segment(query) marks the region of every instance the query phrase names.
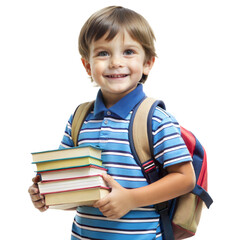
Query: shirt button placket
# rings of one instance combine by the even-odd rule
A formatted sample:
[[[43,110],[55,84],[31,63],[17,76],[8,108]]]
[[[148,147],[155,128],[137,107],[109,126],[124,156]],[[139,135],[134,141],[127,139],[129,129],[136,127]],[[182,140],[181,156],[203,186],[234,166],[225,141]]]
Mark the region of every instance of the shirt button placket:
[[[106,118],[104,121],[105,126],[106,125],[108,124],[108,120]],[[106,116],[110,116],[111,114],[112,113],[108,110],[106,114],[108,115]]]

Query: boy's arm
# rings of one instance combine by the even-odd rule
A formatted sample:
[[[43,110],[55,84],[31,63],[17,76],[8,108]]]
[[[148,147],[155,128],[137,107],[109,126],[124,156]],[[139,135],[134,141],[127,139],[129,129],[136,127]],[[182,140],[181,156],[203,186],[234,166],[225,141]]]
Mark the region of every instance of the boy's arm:
[[[133,189],[128,189],[124,188],[119,184],[109,175],[104,176],[105,181],[109,184],[112,189],[111,193],[107,196],[94,204],[94,207],[96,207],[107,217],[112,219],[121,217],[134,208],[146,206],[155,204],[169,200],[189,192],[194,188],[195,184],[195,175],[191,161],[179,164],[167,167],[168,175],[157,181],[147,186],[139,188]]]

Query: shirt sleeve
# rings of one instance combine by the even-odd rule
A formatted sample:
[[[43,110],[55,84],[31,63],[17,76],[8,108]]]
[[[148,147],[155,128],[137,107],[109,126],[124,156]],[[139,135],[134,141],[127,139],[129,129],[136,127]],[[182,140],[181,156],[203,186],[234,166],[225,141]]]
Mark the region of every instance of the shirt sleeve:
[[[175,118],[168,113],[161,109],[162,108],[157,107],[154,113],[152,121],[153,146],[155,159],[160,162],[164,169],[165,168],[175,164],[184,163],[182,162],[192,161],[191,156],[181,136],[180,127],[178,123]]]
[[[70,148],[70,147],[74,147],[74,145],[71,135],[72,126],[72,122],[73,116],[71,115],[66,126],[65,130],[61,143],[59,147],[59,149]]]

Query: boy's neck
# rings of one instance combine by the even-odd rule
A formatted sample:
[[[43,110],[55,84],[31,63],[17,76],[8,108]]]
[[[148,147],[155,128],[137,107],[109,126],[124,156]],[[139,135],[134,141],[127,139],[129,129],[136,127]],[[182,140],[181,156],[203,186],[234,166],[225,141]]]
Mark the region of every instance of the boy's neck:
[[[114,105],[126,95],[122,96],[115,97],[111,96],[108,96],[108,94],[106,95],[107,94],[103,94],[103,97],[104,103],[107,109],[108,109]]]
[[[134,87],[130,89],[127,91],[121,93],[115,94],[107,92],[105,92],[102,88],[101,90],[104,102],[105,105],[108,109],[114,105],[120,100],[135,89],[138,86],[134,86]]]

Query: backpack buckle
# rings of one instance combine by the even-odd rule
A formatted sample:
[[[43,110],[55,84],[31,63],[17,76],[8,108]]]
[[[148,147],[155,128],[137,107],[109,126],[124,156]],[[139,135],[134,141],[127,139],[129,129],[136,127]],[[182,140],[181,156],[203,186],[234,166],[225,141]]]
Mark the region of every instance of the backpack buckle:
[[[169,209],[169,205],[168,201],[160,203],[154,205],[156,212],[160,214],[167,211],[167,213]]]

